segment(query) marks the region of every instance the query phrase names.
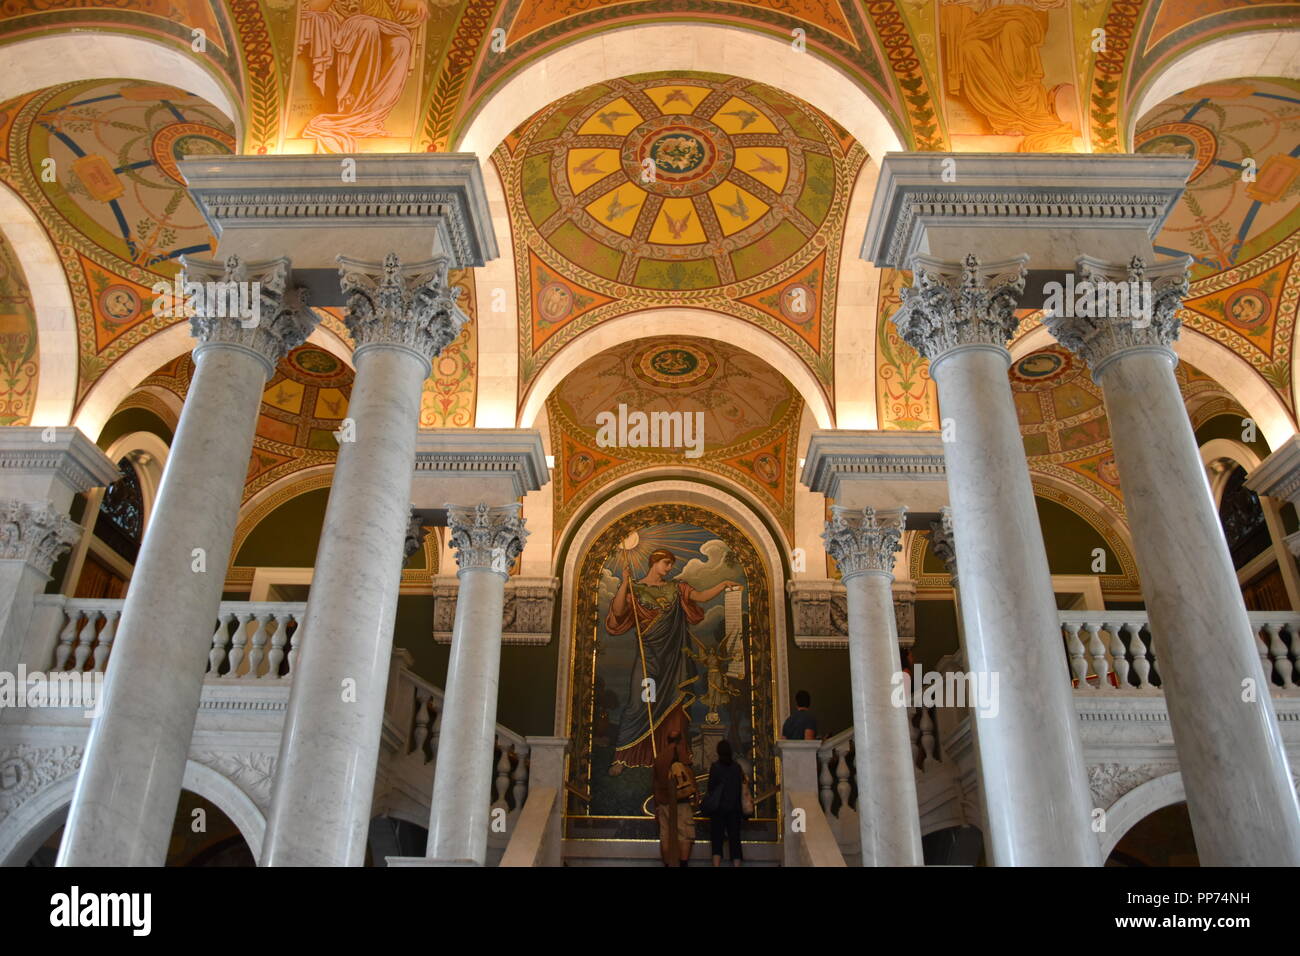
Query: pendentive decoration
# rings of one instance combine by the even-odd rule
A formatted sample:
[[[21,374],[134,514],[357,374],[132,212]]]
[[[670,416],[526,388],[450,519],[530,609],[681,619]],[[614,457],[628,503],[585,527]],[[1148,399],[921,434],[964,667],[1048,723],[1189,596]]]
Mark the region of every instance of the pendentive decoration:
[[[902,339],[933,363],[950,350],[964,346],[983,345],[1004,348],[1019,324],[1014,312],[1025,287],[1028,257],[1024,255],[983,265],[974,254],[968,254],[961,265],[919,255],[913,258],[914,285],[899,290],[903,305],[892,317]]]
[[[1157,349],[1166,352],[1173,363],[1178,362],[1171,344],[1179,338],[1181,321],[1177,314],[1189,289],[1188,258],[1183,257],[1148,267],[1141,257],[1135,256],[1125,265],[1081,256],[1077,262],[1078,281],[1075,287],[1093,307],[1083,310],[1076,309],[1073,303],[1065,303],[1072,315],[1044,314],[1044,323],[1061,344],[1084,359],[1091,370],[1095,381],[1109,361],[1128,351]],[[1103,312],[1108,314],[1077,314]]]
[[[460,570],[485,569],[507,576],[515,560],[522,552],[528,533],[518,502],[494,507],[480,502],[474,506],[447,505],[450,540]]]
[[[319,320],[308,306],[306,290],[288,287],[291,264],[287,257],[259,262],[245,263],[239,256],[231,255],[223,262],[184,259],[184,271],[179,280],[191,317],[191,333],[200,343],[195,351],[212,344],[234,344],[253,351],[269,363],[268,377],[275,366],[293,349],[304,343]]]
[[[345,324],[354,340],[357,352],[370,345],[399,346],[416,352],[429,363],[455,340],[469,318],[456,304],[462,290],[449,282],[450,259],[444,257],[403,265],[398,256],[390,251],[381,265],[338,256],[341,286],[346,299]]]
[[[43,504],[10,499],[0,502],[0,560],[21,560],[42,574],[48,575],[58,557],[79,539],[82,529],[66,515],[57,512]]]
[[[856,509],[832,505],[832,515],[822,535],[827,553],[835,560],[844,581],[861,573],[874,572],[892,576],[895,554],[901,549],[901,538],[905,525],[906,508],[878,510],[872,508]]]

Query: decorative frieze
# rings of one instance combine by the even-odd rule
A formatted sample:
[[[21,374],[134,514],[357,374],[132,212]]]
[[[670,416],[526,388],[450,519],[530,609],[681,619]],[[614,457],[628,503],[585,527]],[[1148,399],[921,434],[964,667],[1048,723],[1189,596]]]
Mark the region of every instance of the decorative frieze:
[[[518,502],[492,507],[483,502],[473,506],[447,505],[450,540],[460,570],[485,569],[507,576],[516,558],[521,554],[528,535]]]
[[[172,303],[178,311],[186,304],[193,307],[191,334],[201,343],[195,348],[196,355],[206,346],[221,344],[238,346],[252,351],[269,363],[268,377],[278,362],[294,348],[304,343],[319,320],[308,307],[302,290],[288,288],[291,265],[289,258],[247,263],[233,255],[220,262],[187,258],[177,284],[186,292],[186,301]],[[241,288],[251,304],[254,293],[257,303],[248,315],[242,315],[230,305],[240,297],[232,293]],[[212,286],[221,292],[213,296],[192,294],[192,283]]]
[[[1089,784],[1095,807],[1109,808],[1122,796],[1148,781],[1179,770],[1177,764],[1153,763],[1144,763],[1133,765],[1114,763],[1093,764],[1088,767]]]
[[[0,429],[0,486],[19,497],[42,498],[53,493],[54,486],[65,490],[69,502],[74,494],[84,494],[94,488],[107,486],[122,476],[115,464],[76,427],[34,426],[11,426]]]
[[[58,557],[79,539],[82,529],[66,515],[55,511],[45,503],[0,499],[0,560],[22,560],[42,574],[48,575]]]
[[[1127,264],[1106,262],[1088,257],[1079,257],[1077,269],[1078,282],[1074,284],[1075,296],[1066,295],[1060,304],[1066,314],[1058,314],[1051,308],[1044,312],[1044,323],[1060,343],[1083,358],[1096,378],[1108,362],[1129,350],[1162,349],[1176,362],[1171,346],[1179,335],[1181,322],[1177,314],[1189,286],[1187,257],[1147,267],[1142,257],[1134,256]],[[1084,309],[1076,308],[1075,298]]]
[[[24,744],[14,744],[0,751],[0,824],[20,806],[45,787],[78,771],[82,760],[82,748],[72,745],[37,747]]]
[[[369,346],[397,346],[412,350],[431,363],[458,335],[469,317],[456,305],[461,289],[450,284],[448,277],[450,260],[445,257],[403,265],[397,255],[389,252],[381,265],[339,256],[340,282],[346,301],[345,323],[354,340],[357,353]]]
[[[559,581],[554,578],[511,578],[506,582],[502,623],[502,643],[506,645],[539,646],[548,644],[551,640],[554,605]],[[449,644],[452,640],[459,585],[453,580],[434,584],[434,612],[433,635],[436,643]]]
[[[872,508],[852,509],[836,505],[832,507],[832,517],[827,523],[822,536],[828,554],[835,560],[842,577],[846,580],[857,574],[871,572],[892,575],[896,553],[901,549],[901,537],[904,530],[906,509],[900,508],[882,512]]]
[[[832,650],[848,649],[848,635],[846,588],[841,582],[827,579],[814,580],[798,579],[787,582],[786,589],[792,614],[794,641],[800,649]],[[898,581],[893,584],[893,601],[899,645],[906,648],[915,643],[915,583],[908,581]]]
[[[961,265],[919,255],[913,259],[914,284],[901,290],[902,306],[892,316],[901,338],[933,363],[952,349],[968,346],[992,346],[1004,349],[1019,324],[1015,311],[1027,277],[1026,255],[983,265],[974,254],[968,254]]]
[[[227,778],[238,787],[265,813],[270,806],[272,787],[277,759],[275,754],[255,751],[191,752],[190,758]]]

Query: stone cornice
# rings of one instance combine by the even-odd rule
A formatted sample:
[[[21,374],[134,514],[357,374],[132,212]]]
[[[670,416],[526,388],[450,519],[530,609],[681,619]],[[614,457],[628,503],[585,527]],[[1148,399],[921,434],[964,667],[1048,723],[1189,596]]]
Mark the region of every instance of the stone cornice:
[[[474,429],[440,428],[422,430],[418,433],[415,465],[416,479],[434,477],[481,479],[508,479],[511,484],[510,498],[517,498],[543,487],[550,479],[540,432],[529,429]]]
[[[268,364],[268,377],[274,373],[275,366],[294,348],[304,343],[319,321],[315,313],[308,308],[303,291],[289,288],[291,264],[288,258],[246,263],[233,254],[223,262],[185,258],[181,282],[229,284],[236,283],[257,283],[259,295],[259,315],[254,321],[212,311],[213,303],[200,300],[191,319],[191,333],[200,343],[195,350],[196,354],[206,347],[218,345],[234,345],[257,354]]]
[[[1078,281],[1089,285],[1088,299],[1097,307],[1109,296],[1097,291],[1111,283],[1139,292],[1150,283],[1149,315],[1144,312],[1143,295],[1139,294],[1137,303],[1126,290],[1127,309],[1124,315],[1086,316],[1045,313],[1044,324],[1066,348],[1080,355],[1092,370],[1094,379],[1099,379],[1106,365],[1127,351],[1156,349],[1166,352],[1173,363],[1177,361],[1171,346],[1178,339],[1181,323],[1177,313],[1189,286],[1188,269],[1190,258],[1184,257],[1147,267],[1141,258],[1135,257],[1127,263],[1107,262],[1089,257],[1079,257],[1077,269]],[[1063,302],[1063,306],[1073,311],[1074,302]]]
[[[441,250],[450,256],[452,268],[478,267],[499,255],[478,157],[463,153],[430,154],[362,154],[354,156],[235,156],[181,161],[180,169],[196,202],[218,238],[227,229],[265,228],[403,230],[423,231],[429,238],[425,254]],[[368,245],[384,245],[379,234]]]
[[[1027,255],[982,265],[974,254],[968,254],[962,263],[947,262],[918,255],[913,261],[914,284],[901,290],[902,305],[892,316],[901,338],[934,364],[951,350],[972,346],[989,346],[1004,350],[1019,324],[1015,311],[1027,277]]]
[[[75,427],[47,427],[23,426],[0,428],[0,478],[8,486],[11,480],[20,475],[51,475],[77,493],[85,493],[94,488],[108,486],[122,474],[96,445]]]
[[[896,554],[901,550],[901,538],[905,525],[906,508],[878,511],[872,508],[852,509],[836,505],[832,507],[832,517],[826,523],[822,537],[825,543],[826,552],[835,560],[842,577],[846,581],[859,574],[871,572],[892,576]]]
[[[907,268],[913,257],[927,245],[927,231],[939,224],[964,227],[995,226],[1025,228],[1141,228],[1153,239],[1179,198],[1195,161],[1183,158],[1121,155],[889,153],[883,158],[861,256],[879,267]]]
[[[1290,438],[1274,451],[1249,474],[1244,484],[1255,493],[1285,500],[1295,504],[1300,496],[1300,434]]]
[[[837,500],[841,498],[846,482],[903,483],[904,487],[916,482],[932,482],[947,485],[946,465],[941,436],[935,432],[817,430],[810,436],[801,481],[811,490]]]
[[[519,513],[521,506],[516,503],[492,507],[482,503],[470,506],[462,506],[449,503],[447,507],[449,541],[461,572],[469,570],[490,570],[507,578],[515,560],[522,552],[525,541],[529,534]]]

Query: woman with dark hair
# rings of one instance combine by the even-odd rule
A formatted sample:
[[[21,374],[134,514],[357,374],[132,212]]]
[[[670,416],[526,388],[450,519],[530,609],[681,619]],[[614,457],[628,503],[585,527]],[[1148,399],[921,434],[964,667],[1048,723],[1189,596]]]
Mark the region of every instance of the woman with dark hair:
[[[710,767],[707,796],[702,807],[710,817],[710,826],[713,866],[721,866],[724,835],[730,846],[730,856],[734,866],[740,866],[743,856],[740,834],[743,811],[742,791],[745,784],[744,773],[734,759],[730,742],[724,738],[717,745],[717,759]]]

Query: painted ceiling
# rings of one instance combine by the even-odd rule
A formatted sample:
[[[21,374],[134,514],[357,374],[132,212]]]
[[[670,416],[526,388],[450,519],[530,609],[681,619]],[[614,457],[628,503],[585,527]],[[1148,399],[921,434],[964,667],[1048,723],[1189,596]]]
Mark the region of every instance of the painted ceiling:
[[[521,125],[494,153],[510,209],[520,307],[520,394],[559,348],[599,322],[630,312],[669,307],[719,311],[747,320],[791,347],[831,390],[836,277],[848,198],[866,153],[836,124],[804,103],[764,84],[710,74],[677,73],[633,76],[592,86],[547,107]]]
[[[756,494],[792,539],[794,522],[794,496],[798,432],[804,404],[785,376],[749,352],[717,340],[691,337],[654,337],[627,341],[587,360],[567,376],[546,402],[556,463],[553,478],[556,540],[572,515],[600,489],[636,471],[657,467],[689,467],[724,476]],[[617,411],[620,405],[647,413],[702,412],[703,456],[686,459],[682,449],[611,447],[598,441],[598,414]]]
[[[0,426],[27,423],[30,419],[35,399],[35,389],[38,370],[37,353],[37,325],[31,292],[14,249],[4,236],[0,234]]]

